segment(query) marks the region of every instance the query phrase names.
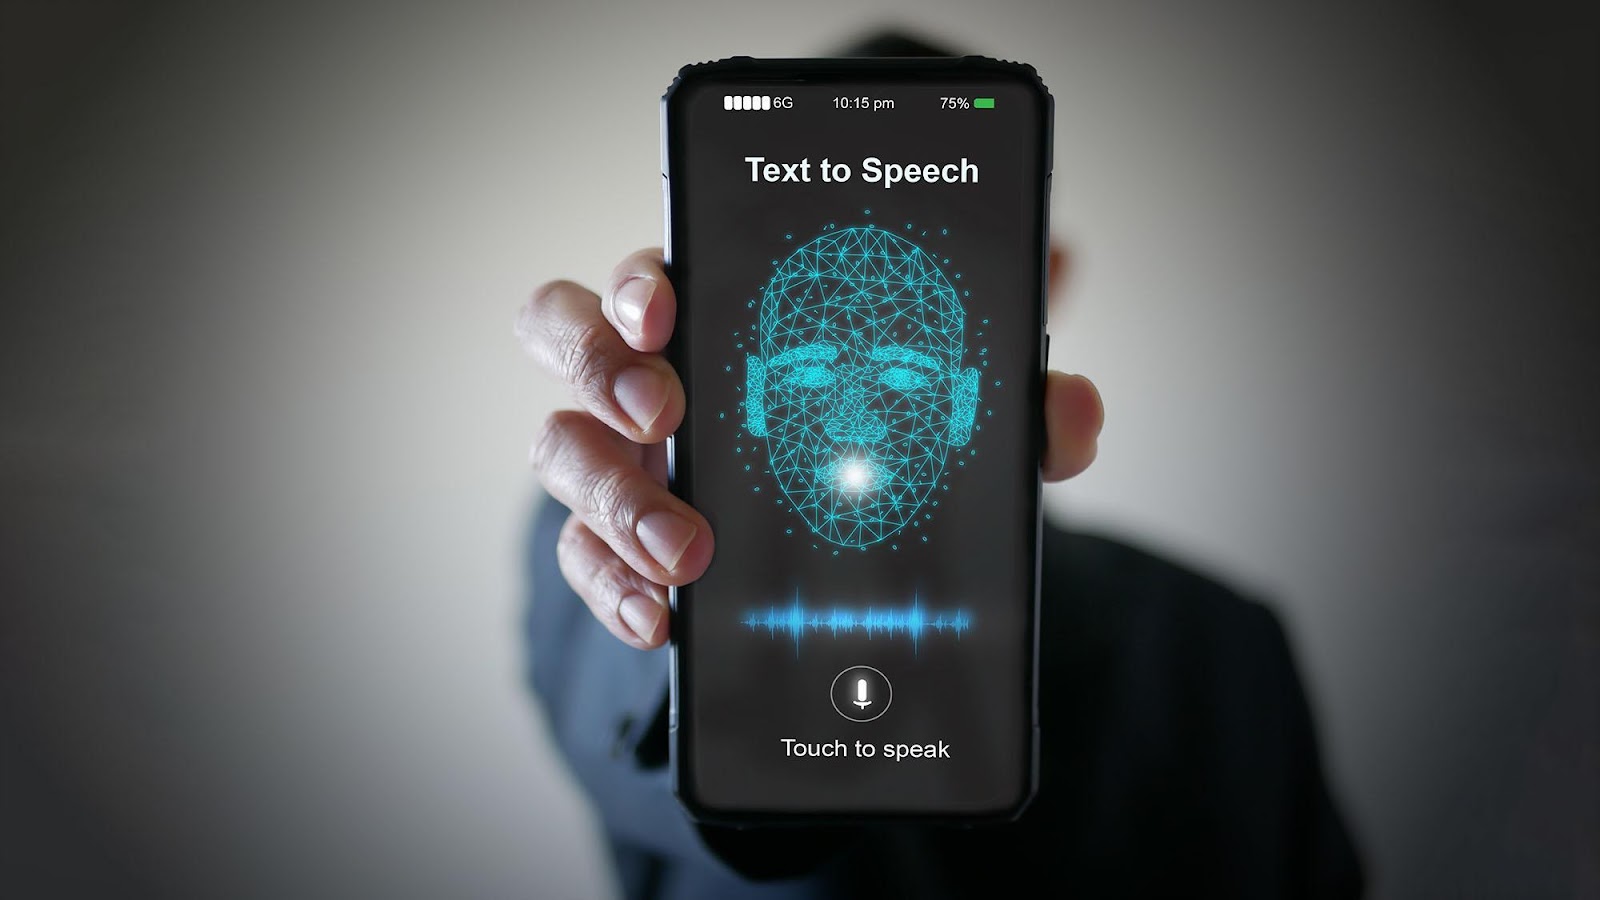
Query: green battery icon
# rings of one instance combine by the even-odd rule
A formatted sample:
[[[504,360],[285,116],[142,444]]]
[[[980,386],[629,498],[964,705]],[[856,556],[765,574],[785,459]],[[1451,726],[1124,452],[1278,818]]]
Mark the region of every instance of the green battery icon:
[[[995,100],[991,97],[975,97],[972,102],[974,109],[992,109],[995,105]]]

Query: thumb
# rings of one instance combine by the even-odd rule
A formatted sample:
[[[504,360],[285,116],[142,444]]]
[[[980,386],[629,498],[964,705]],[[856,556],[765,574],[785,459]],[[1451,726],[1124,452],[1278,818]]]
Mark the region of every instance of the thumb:
[[[1045,413],[1047,442],[1042,468],[1043,478],[1050,483],[1071,478],[1087,469],[1097,456],[1097,442],[1104,423],[1104,410],[1098,390],[1088,378],[1052,370],[1048,373],[1045,394]]]

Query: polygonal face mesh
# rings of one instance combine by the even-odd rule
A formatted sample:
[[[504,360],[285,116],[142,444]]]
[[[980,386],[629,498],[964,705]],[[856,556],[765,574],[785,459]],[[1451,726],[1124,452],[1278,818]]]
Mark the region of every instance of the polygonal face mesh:
[[[966,393],[960,393],[960,369],[964,348],[964,312],[954,288],[931,256],[909,240],[873,227],[852,227],[823,233],[781,262],[762,294],[758,335],[766,372],[762,397],[771,470],[792,506],[817,536],[842,547],[866,547],[899,532],[918,514],[941,478],[953,432],[963,444],[974,413],[976,372]],[[964,423],[952,432],[952,416],[962,416]]]

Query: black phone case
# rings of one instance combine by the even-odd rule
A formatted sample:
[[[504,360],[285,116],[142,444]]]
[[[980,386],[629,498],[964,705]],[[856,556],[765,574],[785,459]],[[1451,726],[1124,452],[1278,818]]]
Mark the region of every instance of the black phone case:
[[[1048,226],[1053,157],[1053,98],[1032,66],[984,57],[763,59],[740,56],[682,67],[662,97],[662,172],[666,239],[664,253],[667,275],[677,284],[693,262],[673,253],[685,234],[685,224],[674,212],[683,208],[680,179],[674,179],[676,162],[683,158],[683,142],[689,137],[675,126],[676,100],[685,88],[704,80],[732,77],[753,83],[788,84],[864,83],[922,75],[1018,82],[1037,92],[1044,121],[1040,123],[1039,179],[1044,188],[1038,198],[1038,336],[1028,402],[1034,413],[1031,428],[1036,460],[1042,457],[1045,439],[1043,405],[1048,339],[1045,331],[1048,276]],[[1040,741],[1038,695],[1040,560],[1042,549],[1042,479],[1036,478],[1033,498],[1032,602],[1026,662],[1032,740],[1025,742],[1029,783],[1015,806],[991,815],[949,814],[820,813],[785,810],[754,812],[724,810],[701,803],[693,794],[688,750],[694,736],[679,724],[691,704],[686,688],[693,673],[694,650],[687,644],[687,616],[692,614],[693,585],[671,589],[669,742],[672,789],[681,806],[695,822],[734,827],[908,822],[965,825],[999,824],[1016,820],[1037,793]],[[687,471],[677,465],[679,457],[694,453],[686,434],[667,438],[668,487],[693,506],[693,488]],[[687,334],[679,330],[664,352],[680,373],[691,351]],[[695,302],[680,289],[676,295],[679,307]],[[685,378],[684,389],[692,409],[693,391]]]

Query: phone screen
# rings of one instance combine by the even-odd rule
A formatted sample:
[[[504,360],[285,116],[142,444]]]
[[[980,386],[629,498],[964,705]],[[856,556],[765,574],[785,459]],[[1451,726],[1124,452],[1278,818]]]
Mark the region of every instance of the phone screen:
[[[1003,73],[877,71],[871,78],[698,78],[668,95],[670,262],[679,298],[675,356],[686,385],[689,409],[673,445],[673,487],[706,516],[715,531],[715,557],[703,578],[675,595],[674,757],[679,793],[692,808],[722,814],[1003,815],[1023,805],[1033,789],[1034,670],[1049,98],[1020,68]]]

